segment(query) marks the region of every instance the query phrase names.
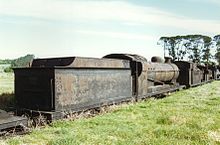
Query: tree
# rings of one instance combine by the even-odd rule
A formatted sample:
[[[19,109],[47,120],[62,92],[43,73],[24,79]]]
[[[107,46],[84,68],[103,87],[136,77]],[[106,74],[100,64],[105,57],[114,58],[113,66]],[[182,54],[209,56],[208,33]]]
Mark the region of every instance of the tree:
[[[184,40],[186,40],[186,46],[185,44],[188,54],[188,56],[187,56],[189,60],[194,61],[200,62],[201,55],[202,51],[201,47],[203,42],[202,40],[202,36],[200,35],[187,35],[182,37],[184,37]]]
[[[168,51],[168,55],[172,57],[174,61],[175,60],[180,60],[180,56],[181,58],[180,54],[182,54],[180,49],[179,48],[181,47],[177,47],[177,45],[180,46],[181,38],[181,36],[177,36],[173,37],[161,37],[158,42],[158,44],[163,46],[164,48],[164,57],[166,53],[166,51]]]
[[[171,56],[171,51],[168,50],[170,50],[171,43],[171,39],[168,37],[161,37],[158,42],[158,44],[163,46],[164,52],[164,58],[166,54],[166,51],[169,51],[169,56],[170,54]]]
[[[159,40],[159,44],[164,46],[164,51],[168,51],[169,56],[173,57],[174,60],[183,60],[187,58],[192,61],[203,62],[207,63],[208,61],[209,63],[210,59],[212,56],[210,52],[210,47],[212,44],[212,40],[210,37],[202,35],[184,35],[186,36],[181,36],[165,37],[161,37]]]
[[[10,73],[8,72],[13,72],[13,69],[11,68],[20,67],[26,67],[30,66],[30,64],[34,58],[34,55],[30,54],[27,55],[23,57],[20,57],[16,59],[11,60],[7,59],[3,61],[4,63],[8,62],[6,63],[11,65],[3,70],[5,71],[3,72]]]
[[[14,67],[28,67],[34,58],[34,56],[35,55],[29,54],[23,57],[21,57],[17,59],[13,60],[11,66]]]
[[[213,37],[213,41],[215,42],[216,50],[215,57],[219,65],[220,65],[220,35],[217,35]]]
[[[212,57],[212,55],[210,51],[212,44],[213,46],[212,38],[211,38],[207,36],[202,36],[203,42],[204,44],[203,45],[204,47],[202,51],[203,52],[202,57],[202,59],[203,63],[207,64],[211,64],[211,61],[210,61]]]
[[[6,67],[4,70],[5,73],[12,73],[13,71],[12,67],[10,66],[11,67]]]

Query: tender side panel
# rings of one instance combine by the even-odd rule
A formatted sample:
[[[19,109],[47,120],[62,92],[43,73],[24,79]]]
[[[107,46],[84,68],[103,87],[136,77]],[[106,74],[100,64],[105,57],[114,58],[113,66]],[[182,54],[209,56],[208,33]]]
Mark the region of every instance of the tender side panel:
[[[101,104],[107,104],[112,102],[116,102],[122,100],[130,99],[132,95],[131,82],[131,74],[130,70],[126,69],[55,69],[55,102],[56,110],[70,109],[71,108],[77,110],[77,109],[93,107],[97,106]]]
[[[15,95],[17,106],[20,108],[24,108],[33,110],[48,111],[49,111],[54,109],[53,94],[53,73],[54,73],[53,69],[45,69],[47,68],[41,69],[27,68],[25,69],[15,69]]]

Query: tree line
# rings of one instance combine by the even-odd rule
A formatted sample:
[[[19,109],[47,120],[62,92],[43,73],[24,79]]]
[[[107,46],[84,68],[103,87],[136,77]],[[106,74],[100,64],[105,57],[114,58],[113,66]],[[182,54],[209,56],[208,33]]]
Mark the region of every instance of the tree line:
[[[199,63],[206,64],[212,64],[216,62],[220,65],[220,35],[217,35],[213,37],[214,38],[208,36],[202,35],[179,35],[181,36],[164,37],[160,37],[158,44],[162,46],[164,49],[164,53],[166,56],[166,53],[174,59],[172,60],[184,60],[195,61]]]
[[[21,57],[20,57],[16,59],[10,59],[0,60],[0,64],[10,64],[10,66],[5,68],[4,71],[5,72],[13,72],[13,69],[11,68],[22,67],[28,67],[32,61],[35,57],[33,54],[28,54],[28,55]]]

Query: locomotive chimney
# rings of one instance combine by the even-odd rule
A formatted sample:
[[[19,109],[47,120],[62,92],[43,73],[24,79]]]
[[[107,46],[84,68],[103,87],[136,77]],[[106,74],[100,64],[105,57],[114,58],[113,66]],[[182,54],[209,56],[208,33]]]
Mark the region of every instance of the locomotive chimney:
[[[193,62],[197,64],[198,64],[199,60],[198,62],[198,59],[193,59]]]
[[[171,63],[172,59],[171,57],[165,57],[165,63]]]

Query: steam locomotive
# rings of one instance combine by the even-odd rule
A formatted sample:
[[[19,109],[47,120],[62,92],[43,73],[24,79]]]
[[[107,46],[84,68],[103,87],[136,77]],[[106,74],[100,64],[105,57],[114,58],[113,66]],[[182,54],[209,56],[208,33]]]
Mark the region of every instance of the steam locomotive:
[[[64,117],[62,112],[70,110],[76,112],[101,106],[126,101],[135,100],[137,101],[152,96],[159,95],[185,88],[199,85],[217,79],[217,70],[215,66],[202,66],[192,62],[182,61],[178,61],[172,62],[170,58],[166,57],[164,63],[160,57],[152,57],[150,62],[145,58],[139,55],[131,54],[110,54],[100,58],[73,57],[57,58],[34,59],[30,67],[24,68],[14,68],[15,80],[15,98],[16,104],[15,108],[20,111],[19,115],[27,113],[31,116],[39,115],[39,113],[43,114],[50,120],[56,120]],[[27,125],[27,118],[8,115],[5,111],[1,110],[0,113],[0,130],[20,125],[21,124]]]

